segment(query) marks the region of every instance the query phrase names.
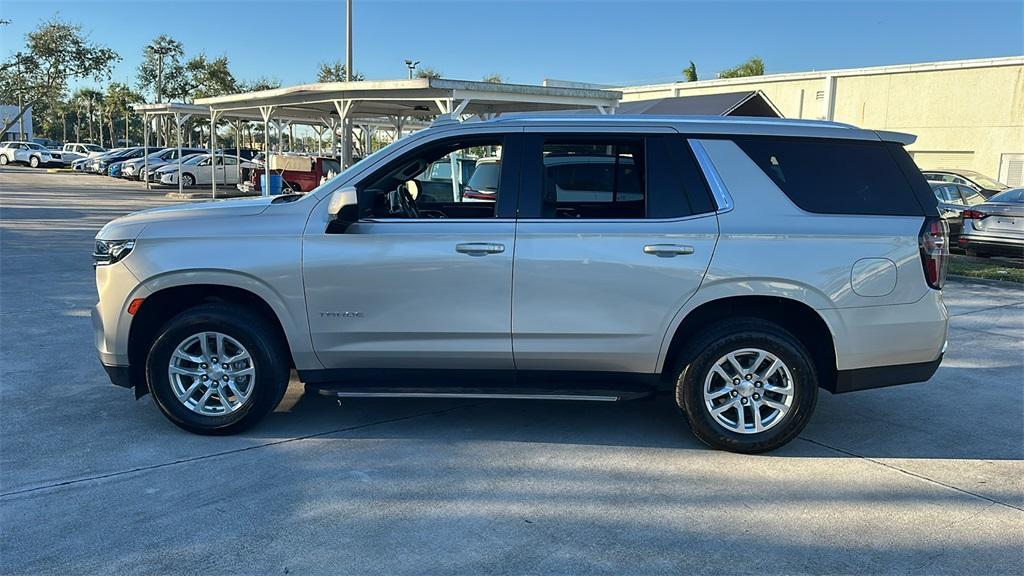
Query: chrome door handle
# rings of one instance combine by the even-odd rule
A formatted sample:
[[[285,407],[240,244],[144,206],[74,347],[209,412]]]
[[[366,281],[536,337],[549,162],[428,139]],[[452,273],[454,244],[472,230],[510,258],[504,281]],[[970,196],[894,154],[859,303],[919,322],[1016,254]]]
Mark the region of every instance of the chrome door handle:
[[[692,246],[669,244],[652,244],[644,246],[643,250],[645,254],[655,255],[661,257],[672,257],[680,255],[689,255],[694,253],[694,249]]]
[[[488,254],[495,254],[504,252],[505,248],[504,244],[490,243],[463,243],[456,245],[456,251],[460,253],[476,256],[480,256]]]

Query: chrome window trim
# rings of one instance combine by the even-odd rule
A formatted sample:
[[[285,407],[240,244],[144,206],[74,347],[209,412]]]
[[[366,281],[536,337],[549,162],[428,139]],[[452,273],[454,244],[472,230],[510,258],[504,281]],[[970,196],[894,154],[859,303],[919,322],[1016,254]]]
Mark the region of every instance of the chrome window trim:
[[[700,140],[696,139],[687,139],[687,140],[708,183],[718,208],[717,213],[726,212],[732,210],[734,206],[733,200],[725,184]]]

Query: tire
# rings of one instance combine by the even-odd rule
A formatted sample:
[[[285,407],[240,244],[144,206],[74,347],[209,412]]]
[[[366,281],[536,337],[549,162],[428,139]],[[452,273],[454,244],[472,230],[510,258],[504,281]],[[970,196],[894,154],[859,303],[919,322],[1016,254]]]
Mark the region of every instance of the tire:
[[[34,168],[38,168],[40,164],[40,161],[38,157],[34,156],[33,155],[30,159],[29,163],[30,167]]]
[[[184,187],[190,187],[194,186],[196,182],[194,176],[190,174],[186,173],[182,175],[182,182]]]
[[[233,304],[213,303],[200,305],[180,313],[161,328],[150,349],[146,361],[147,383],[160,410],[172,423],[193,433],[205,435],[225,435],[240,432],[255,424],[275,408],[283,397],[289,381],[290,367],[287,345],[279,334],[266,328],[266,321],[250,309]],[[229,377],[230,384],[222,382],[220,367],[211,362],[200,364],[181,359],[174,354],[179,347],[194,339],[185,352],[199,356],[198,334],[217,333],[226,336],[222,350],[237,359],[239,350],[248,353],[248,359],[234,364],[242,369],[247,363],[254,373],[247,379],[243,376]],[[191,376],[176,376],[174,381],[170,373],[172,360],[180,368],[209,375],[204,383]],[[210,355],[201,357],[208,359],[217,353],[215,336],[207,339]],[[174,386],[196,390],[180,401]],[[218,385],[212,394],[207,394],[208,384],[217,381]],[[186,406],[185,400],[200,408]],[[236,391],[242,391],[245,396],[235,395]],[[242,347],[232,346],[231,341]],[[224,392],[222,397],[220,383]]]
[[[7,156],[5,155],[0,155],[0,166],[5,166],[9,164],[9,160]]]
[[[818,381],[812,357],[800,341],[780,326],[768,321],[750,318],[729,320],[709,327],[683,353],[682,358],[693,358],[689,364],[677,367],[675,393],[677,402],[697,438],[711,447],[741,453],[759,453],[779,448],[797,436],[807,424],[817,401]],[[733,353],[745,372],[737,372],[733,363],[719,364]],[[756,430],[753,410],[761,414],[762,430]],[[718,409],[732,403],[721,415],[715,417],[709,404]],[[754,365],[761,352],[769,354],[761,364]],[[718,397],[707,399],[705,388]],[[777,368],[768,378],[764,377],[771,367]],[[723,418],[736,426],[731,428],[722,422]],[[781,361],[780,367],[770,363],[775,359]],[[750,378],[746,378],[747,369],[754,370]],[[724,365],[723,373],[714,370]],[[786,407],[784,412],[774,406]]]

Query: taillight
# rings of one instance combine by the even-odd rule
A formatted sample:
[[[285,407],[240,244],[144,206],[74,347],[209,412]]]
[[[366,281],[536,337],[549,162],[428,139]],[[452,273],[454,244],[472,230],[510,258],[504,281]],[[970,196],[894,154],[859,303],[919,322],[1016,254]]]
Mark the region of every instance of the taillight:
[[[949,232],[947,223],[942,219],[935,217],[927,217],[920,232],[919,241],[920,254],[927,283],[932,289],[941,289],[944,284],[949,253]]]
[[[971,209],[967,209],[962,212],[962,216],[965,220],[969,219],[974,220],[986,218],[987,214],[977,210]]]

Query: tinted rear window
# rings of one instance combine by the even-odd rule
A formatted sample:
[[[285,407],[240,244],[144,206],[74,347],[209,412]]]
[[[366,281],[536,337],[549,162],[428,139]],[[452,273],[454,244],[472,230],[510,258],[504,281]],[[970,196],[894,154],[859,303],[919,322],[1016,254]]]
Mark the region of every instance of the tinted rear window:
[[[493,192],[497,190],[498,186],[500,170],[500,164],[496,162],[478,163],[475,171],[467,184],[473,190]]]
[[[767,138],[742,138],[735,141],[745,152],[797,206],[806,211],[817,213],[919,216],[925,214],[907,179],[883,143]]]

